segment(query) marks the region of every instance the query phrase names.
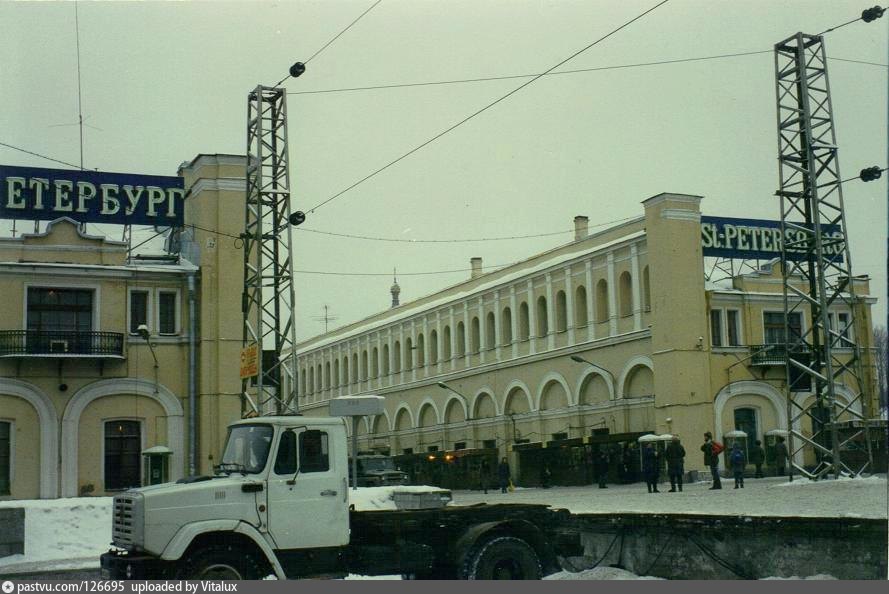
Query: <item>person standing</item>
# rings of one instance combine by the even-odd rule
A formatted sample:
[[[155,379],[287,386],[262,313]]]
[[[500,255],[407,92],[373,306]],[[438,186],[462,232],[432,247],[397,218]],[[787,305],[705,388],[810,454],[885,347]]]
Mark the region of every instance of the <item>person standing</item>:
[[[480,480],[481,486],[486,495],[488,491],[488,486],[490,474],[490,466],[487,459],[483,459],[480,466],[479,473]]]
[[[656,452],[650,443],[646,443],[642,452],[642,467],[644,478],[646,482],[648,493],[660,493],[657,487],[658,473],[658,457]]]
[[[744,452],[741,450],[740,443],[736,442],[733,445],[732,451],[729,458],[733,473],[735,483],[734,487],[735,489],[744,488],[744,473],[746,466],[746,458]]]
[[[676,492],[678,485],[678,491],[682,493],[683,487],[684,459],[686,453],[678,436],[674,436],[665,451],[665,455],[671,488],[668,492]]]
[[[503,457],[498,467],[498,475],[499,485],[502,493],[507,493],[507,489],[509,485],[510,479],[510,469],[506,457]]]
[[[719,454],[723,448],[718,442],[713,441],[711,432],[704,433],[705,441],[700,449],[704,454],[704,464],[709,467],[711,473],[713,484],[709,490],[721,489],[721,483],[718,471]]]
[[[765,455],[760,440],[756,440],[755,445],[749,448],[749,462],[755,465],[755,474],[754,478],[763,478],[762,467],[765,460]]]
[[[788,458],[788,453],[784,437],[778,436],[776,440],[775,449],[775,463],[777,468],[778,476],[784,476],[786,463]]]
[[[595,456],[595,471],[598,484],[598,488],[603,489],[607,488],[606,483],[609,467],[609,459],[608,454],[603,447],[600,447]]]

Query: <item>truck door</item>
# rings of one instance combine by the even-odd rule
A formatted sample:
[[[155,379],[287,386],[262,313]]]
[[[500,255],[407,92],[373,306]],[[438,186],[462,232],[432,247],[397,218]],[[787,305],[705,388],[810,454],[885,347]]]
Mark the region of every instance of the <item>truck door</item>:
[[[301,428],[281,431],[277,453],[268,484],[268,530],[280,549],[295,549],[339,546],[347,544],[349,540],[348,492],[345,483],[344,469],[336,468],[335,461],[340,458],[333,456],[330,448],[343,447],[332,440],[326,431]]]

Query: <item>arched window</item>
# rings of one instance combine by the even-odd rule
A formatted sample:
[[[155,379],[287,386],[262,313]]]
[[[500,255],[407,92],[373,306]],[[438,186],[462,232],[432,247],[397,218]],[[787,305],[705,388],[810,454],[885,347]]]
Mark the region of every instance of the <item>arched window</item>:
[[[378,347],[373,347],[371,361],[371,368],[372,378],[377,378],[379,375],[380,366],[379,368],[379,354]]]
[[[567,304],[565,292],[560,290],[556,295],[556,310],[555,314],[556,320],[556,332],[565,332],[567,329]]]
[[[409,336],[405,342],[404,365],[405,370],[409,370],[413,368],[413,352],[414,350],[412,340]]]
[[[525,341],[529,339],[530,334],[529,308],[527,303],[523,301],[520,305],[519,312],[518,328],[519,340]]]
[[[457,350],[456,355],[460,357],[465,356],[466,352],[466,338],[465,327],[463,322],[458,322],[457,326],[456,339],[456,348]]]
[[[426,363],[425,360],[425,339],[422,333],[418,335],[417,342],[417,367],[424,367]]]
[[[331,387],[338,387],[340,380],[340,372],[339,359],[335,359],[333,365],[333,371]]]
[[[645,266],[643,270],[643,306],[645,311],[651,311],[651,295],[650,290],[649,271],[649,267]]]
[[[608,288],[608,282],[604,279],[600,279],[596,286],[596,310],[597,314],[596,321],[600,323],[608,321],[609,317]]]
[[[382,375],[386,376],[390,374],[390,350],[388,344],[384,344],[382,352]]]
[[[430,364],[436,364],[438,361],[438,336],[437,331],[433,329],[430,334],[430,359],[429,357]]]
[[[362,351],[361,375],[360,378],[361,380],[365,381],[369,378],[368,359],[368,352],[366,349]]]
[[[489,312],[486,316],[486,346],[488,350],[494,349],[496,346],[496,332],[495,315],[493,312]]]
[[[480,350],[480,325],[478,317],[473,317],[471,321],[471,340],[470,353],[478,353]]]
[[[511,344],[513,339],[512,332],[512,322],[511,318],[512,314],[510,308],[506,307],[502,312],[501,321],[501,340],[502,344],[507,345]]]
[[[352,354],[351,379],[352,383],[357,383],[359,380],[359,375],[358,352]],[[365,353],[364,359],[365,363],[366,368],[366,351]]]
[[[549,331],[547,304],[546,298],[544,296],[540,296],[537,300],[536,316],[537,320],[536,336],[540,337],[544,337],[548,335]]]
[[[306,393],[313,393],[315,390],[315,378],[314,367],[309,367],[308,372],[308,389]]]
[[[393,373],[399,373],[401,370],[401,360],[402,354],[400,341],[395,341],[393,351],[393,367],[392,369]]]
[[[580,328],[586,326],[589,321],[587,317],[587,296],[585,287],[581,285],[576,288],[575,295],[575,300],[574,304],[575,316],[574,314],[575,327]]]
[[[322,372],[322,365],[319,363],[316,367],[316,392],[320,392],[323,388],[322,379],[323,379]]]
[[[632,283],[632,277],[628,271],[623,271],[619,277],[620,309],[620,316],[623,317],[629,316],[633,314]]]
[[[345,385],[349,384],[350,380],[349,365],[350,362],[348,354],[342,359],[342,369],[343,373],[342,377],[342,381],[341,383]]]
[[[451,330],[449,326],[445,326],[443,332],[443,360],[450,360],[452,357],[452,343]]]
[[[325,363],[324,376],[324,382],[323,389],[331,389],[331,365],[329,361]]]
[[[307,392],[306,391],[307,386],[306,369],[302,368],[300,371],[300,395],[304,396]]]

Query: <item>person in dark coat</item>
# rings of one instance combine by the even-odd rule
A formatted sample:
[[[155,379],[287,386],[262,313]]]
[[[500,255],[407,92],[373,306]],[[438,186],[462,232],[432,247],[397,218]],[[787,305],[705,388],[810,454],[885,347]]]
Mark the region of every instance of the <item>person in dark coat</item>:
[[[658,473],[658,455],[650,443],[646,443],[642,451],[642,469],[647,488],[649,493],[660,493],[657,487]]]
[[[704,464],[709,467],[711,473],[713,484],[710,489],[711,490],[721,489],[721,482],[718,471],[718,467],[719,457],[718,453],[714,453],[714,443],[712,437],[712,433],[706,432],[704,436],[706,440],[700,449],[704,454]]]
[[[541,473],[541,487],[545,489],[549,489],[551,485],[550,483],[552,474],[548,464],[544,463]]]
[[[679,437],[674,436],[671,442],[667,447],[665,451],[665,456],[671,488],[668,492],[676,492],[678,485],[678,491],[682,492],[683,486],[684,458],[686,454],[683,446],[681,445]]]
[[[749,462],[755,465],[755,478],[763,478],[762,467],[765,460],[765,454],[760,440],[756,440],[755,445],[749,448]]]
[[[747,461],[744,453],[741,448],[740,443],[734,442],[732,450],[729,459],[733,473],[735,483],[734,487],[735,489],[744,488],[744,473]]]
[[[598,488],[603,489],[607,488],[606,483],[609,467],[609,459],[608,454],[602,447],[595,453],[595,471],[598,483]]]
[[[486,495],[488,491],[488,486],[490,479],[490,466],[487,459],[483,459],[480,466],[479,471],[479,476],[481,487]]]
[[[788,458],[788,452],[785,444],[785,440],[782,436],[778,436],[776,440],[775,450],[774,448],[775,456],[775,463],[777,468],[778,476],[784,476],[786,463]]]
[[[498,466],[498,477],[501,493],[507,493],[507,489],[510,481],[510,469],[506,457],[503,457]]]

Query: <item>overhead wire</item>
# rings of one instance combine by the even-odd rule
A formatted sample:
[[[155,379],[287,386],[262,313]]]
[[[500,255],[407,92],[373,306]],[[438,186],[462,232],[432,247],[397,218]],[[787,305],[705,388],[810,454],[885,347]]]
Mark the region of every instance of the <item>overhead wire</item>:
[[[79,166],[71,163],[50,157],[46,155],[35,152],[2,142],[0,142],[0,146],[3,146],[15,150],[50,161],[62,164],[67,165],[76,169],[80,169]]]
[[[490,103],[414,148],[393,160],[387,164],[309,209],[308,212],[312,213],[364,182],[370,179],[453,130],[503,101],[548,73],[556,69],[570,60],[637,21],[669,1],[670,0],[663,0],[650,8],[564,59],[555,65],[530,80],[523,83],[514,89]]]

